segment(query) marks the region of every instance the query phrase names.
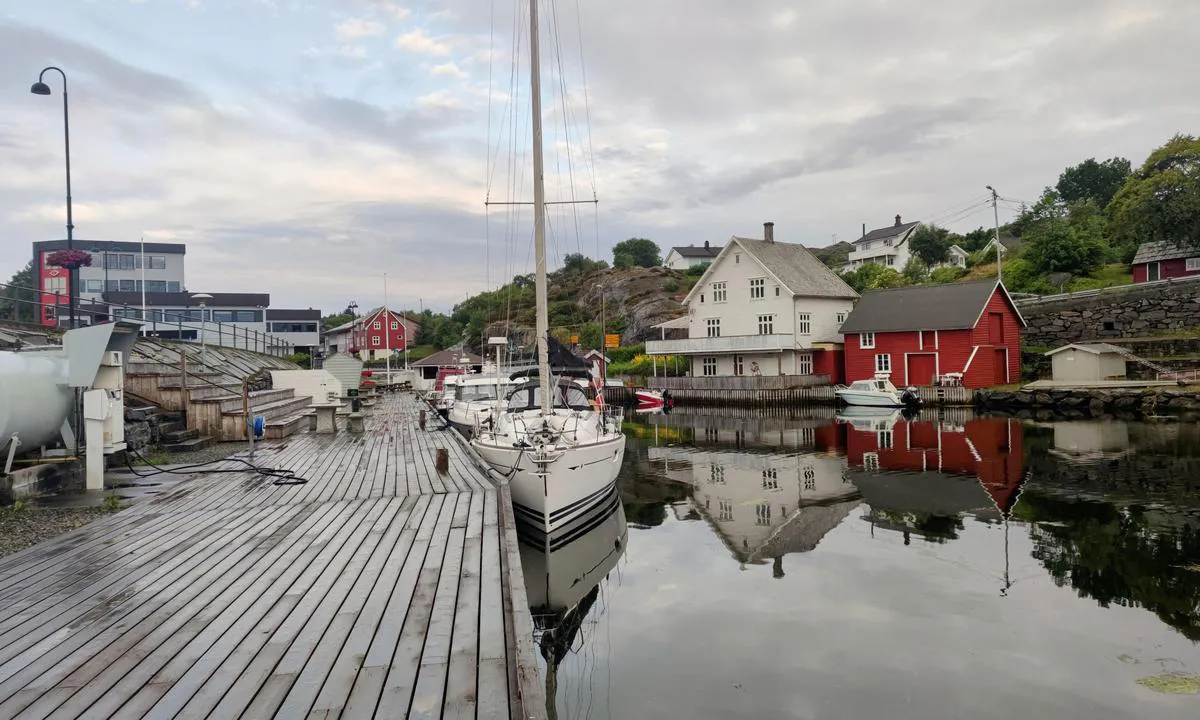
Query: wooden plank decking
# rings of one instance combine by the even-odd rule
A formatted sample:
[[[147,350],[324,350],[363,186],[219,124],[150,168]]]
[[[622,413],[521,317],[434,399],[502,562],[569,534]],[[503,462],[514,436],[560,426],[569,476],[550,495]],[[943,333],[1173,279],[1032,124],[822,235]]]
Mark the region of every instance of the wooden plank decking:
[[[161,495],[67,535],[0,560],[0,717],[41,718],[544,718],[544,705],[507,487],[493,486],[476,466],[464,444],[433,415],[426,431],[417,427],[418,400],[407,394],[381,398],[362,435],[304,435],[261,445],[254,461],[260,467],[288,468],[308,482],[293,484],[256,473],[235,460],[213,466],[228,472],[195,476]],[[440,474],[434,465],[437,448],[448,450],[449,470]]]

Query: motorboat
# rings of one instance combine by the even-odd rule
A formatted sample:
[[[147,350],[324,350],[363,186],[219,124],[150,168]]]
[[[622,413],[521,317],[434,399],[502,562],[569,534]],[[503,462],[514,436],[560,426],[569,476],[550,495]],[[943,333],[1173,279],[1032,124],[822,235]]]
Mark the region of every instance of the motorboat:
[[[455,392],[453,404],[449,410],[448,418],[452,426],[467,438],[471,439],[475,427],[482,421],[490,417],[498,402],[506,393],[513,381],[506,377],[488,376],[484,373],[460,377],[459,382],[454,386]]]
[[[875,378],[855,381],[848,386],[836,385],[834,391],[836,396],[849,405],[876,407],[917,407],[922,402],[915,388],[907,387],[902,391],[896,388],[887,377],[877,375]]]
[[[660,409],[666,410],[673,406],[673,400],[668,390],[661,391],[647,388],[635,388],[634,393],[637,411]]]

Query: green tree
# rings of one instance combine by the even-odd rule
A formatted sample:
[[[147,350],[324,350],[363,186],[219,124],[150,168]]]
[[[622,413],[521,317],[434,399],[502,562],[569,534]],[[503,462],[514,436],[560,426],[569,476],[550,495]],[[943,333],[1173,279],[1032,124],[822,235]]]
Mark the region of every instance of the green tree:
[[[633,267],[637,264],[633,256],[628,253],[616,253],[614,256],[614,268],[623,270]]]
[[[914,255],[909,259],[904,268],[902,274],[906,281],[911,284],[919,284],[924,282],[928,279],[929,273],[929,266],[918,256]]]
[[[1171,242],[1183,247],[1200,246],[1200,138],[1179,134],[1152,153],[1138,170],[1128,178],[1109,204],[1108,211],[1114,236],[1125,251],[1147,241]]]
[[[9,280],[7,287],[0,287],[0,318],[32,323],[37,321],[37,308],[36,303],[37,295],[35,287],[33,262],[31,260]]]
[[[1077,165],[1066,168],[1060,175],[1055,190],[1062,201],[1068,204],[1090,200],[1094,201],[1101,207],[1106,206],[1122,186],[1131,173],[1131,165],[1129,160],[1119,157],[1114,157],[1099,163],[1092,157]]]
[[[325,330],[329,330],[352,321],[354,317],[353,313],[344,312],[342,313],[336,313],[322,317],[322,324]]]
[[[873,263],[863,264],[853,272],[844,274],[843,279],[854,289],[859,292],[905,286],[907,283],[905,278],[894,269]]]
[[[1107,249],[1101,238],[1095,234],[1095,228],[1074,223],[1069,219],[1048,219],[1033,225],[1027,232],[1022,250],[1022,257],[1028,261],[1037,274],[1044,275],[1055,272],[1068,272],[1078,275],[1086,275],[1104,259]]]
[[[945,261],[950,244],[949,233],[947,229],[931,224],[921,224],[913,233],[908,240],[911,251],[928,266],[935,266]]]
[[[604,261],[596,261],[592,260],[582,253],[570,253],[564,257],[562,271],[567,274],[585,274],[600,269],[605,269],[609,265]]]
[[[621,255],[627,255],[633,265],[644,267],[653,267],[661,265],[662,261],[659,247],[651,240],[644,238],[630,238],[615,245],[613,249],[615,267],[621,267]]]

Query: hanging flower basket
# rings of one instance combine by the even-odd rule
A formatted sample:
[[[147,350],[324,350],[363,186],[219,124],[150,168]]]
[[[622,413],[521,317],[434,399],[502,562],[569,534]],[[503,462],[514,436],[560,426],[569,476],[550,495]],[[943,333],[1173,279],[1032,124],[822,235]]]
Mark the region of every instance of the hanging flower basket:
[[[92,264],[92,255],[86,251],[78,250],[60,250],[52,253],[46,258],[47,265],[69,269],[77,269],[81,267],[90,267]]]

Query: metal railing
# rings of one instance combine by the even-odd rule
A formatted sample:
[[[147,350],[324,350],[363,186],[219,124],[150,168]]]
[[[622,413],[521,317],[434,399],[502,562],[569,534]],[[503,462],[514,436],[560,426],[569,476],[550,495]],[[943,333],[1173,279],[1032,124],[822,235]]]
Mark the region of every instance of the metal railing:
[[[1142,289],[1183,284],[1194,282],[1200,282],[1200,275],[1160,279],[1160,280],[1112,286],[1094,289],[1048,295],[1040,295],[1031,297],[1013,298],[1019,308],[1034,306],[1059,301],[1083,299],[1100,296],[1135,292]]]
[[[140,335],[167,340],[211,344],[215,346],[251,351],[282,358],[293,353],[296,346],[276,336],[234,323],[208,320],[197,320],[178,311],[145,308],[150,320],[144,320],[142,306],[78,299],[76,310],[77,321],[81,324],[97,324],[122,319],[143,323]],[[67,314],[66,294],[62,295],[60,303],[45,303],[38,300],[39,295],[44,294],[35,288],[0,283],[0,320],[25,324],[47,330],[53,329],[64,330]],[[214,308],[205,308],[208,313]]]

